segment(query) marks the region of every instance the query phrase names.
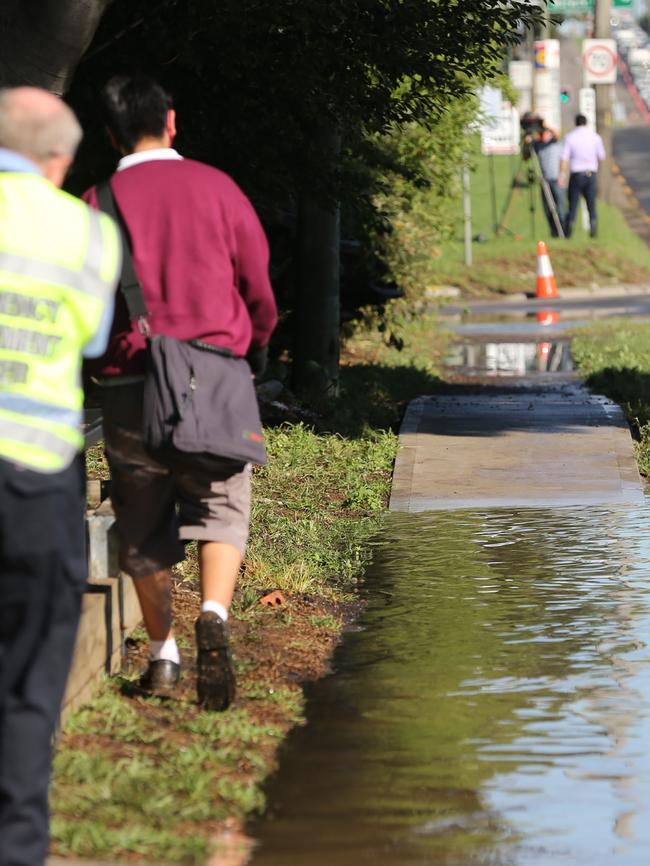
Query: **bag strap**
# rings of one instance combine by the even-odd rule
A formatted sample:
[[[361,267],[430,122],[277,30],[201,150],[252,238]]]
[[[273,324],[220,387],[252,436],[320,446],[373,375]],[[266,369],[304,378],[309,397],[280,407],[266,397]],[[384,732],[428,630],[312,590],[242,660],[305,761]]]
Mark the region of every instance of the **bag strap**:
[[[141,284],[136,274],[133,261],[129,236],[125,223],[115,201],[109,179],[97,185],[96,190],[97,199],[100,210],[112,217],[119,229],[122,239],[123,253],[122,270],[120,279],[119,288],[123,295],[127,306],[130,318],[137,321],[141,333],[149,335],[149,327],[147,318],[149,314],[146,305]]]

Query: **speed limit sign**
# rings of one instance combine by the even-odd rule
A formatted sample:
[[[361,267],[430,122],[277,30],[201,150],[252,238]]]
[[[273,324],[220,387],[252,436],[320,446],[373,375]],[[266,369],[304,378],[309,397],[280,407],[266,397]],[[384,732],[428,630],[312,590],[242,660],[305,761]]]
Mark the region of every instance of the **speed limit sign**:
[[[615,39],[586,39],[583,43],[582,61],[584,70],[584,84],[615,84],[617,77],[618,54]]]

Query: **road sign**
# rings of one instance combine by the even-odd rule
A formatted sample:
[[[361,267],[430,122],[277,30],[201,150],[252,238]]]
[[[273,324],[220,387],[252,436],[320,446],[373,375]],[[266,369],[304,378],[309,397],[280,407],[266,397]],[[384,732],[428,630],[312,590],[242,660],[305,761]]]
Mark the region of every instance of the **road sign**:
[[[535,69],[560,69],[560,42],[556,39],[546,39],[534,41],[534,63]]]
[[[481,129],[481,150],[484,155],[511,155],[519,153],[520,139],[520,132],[519,115],[516,109],[507,101],[503,101],[500,111],[494,116],[486,119]]]
[[[576,14],[582,14],[592,12],[594,8],[594,0],[550,0],[549,4],[549,11],[553,14],[563,14],[567,15]],[[634,4],[634,0],[613,0],[613,8],[632,8]]]
[[[561,126],[560,91],[560,41],[555,39],[547,39],[534,42],[535,69],[533,103],[534,110],[541,115],[549,126],[554,129],[559,130]]]
[[[590,129],[596,132],[596,94],[593,87],[585,87],[580,89],[579,94],[579,112],[587,118],[587,124]]]
[[[509,76],[513,87],[517,90],[530,90],[533,86],[533,67],[531,62],[527,61],[510,61],[509,66]]]
[[[618,59],[616,43],[614,39],[585,39],[583,43],[582,61],[585,75],[584,80],[585,84],[616,84]]]
[[[533,64],[529,61],[510,61],[509,66],[509,76],[514,89],[517,93],[517,99],[516,106],[521,115],[522,114],[532,109],[533,71]]]
[[[574,14],[582,14],[592,12],[594,7],[594,0],[552,0],[549,4],[549,11],[553,14],[563,14],[567,15]]]

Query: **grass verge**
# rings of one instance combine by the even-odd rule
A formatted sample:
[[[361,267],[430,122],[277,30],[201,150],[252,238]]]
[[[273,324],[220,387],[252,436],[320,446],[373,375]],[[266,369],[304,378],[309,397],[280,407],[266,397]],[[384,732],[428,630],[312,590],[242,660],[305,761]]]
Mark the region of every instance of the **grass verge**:
[[[587,383],[594,391],[604,394],[621,405],[630,423],[636,439],[637,459],[641,473],[650,478],[650,321],[609,320],[576,331],[573,336],[572,352],[581,372],[587,376]]]
[[[599,238],[591,240],[582,225],[579,211],[573,237],[569,240],[552,239],[542,209],[540,193],[538,186],[517,188],[505,220],[505,229],[496,237],[493,224],[502,222],[519,159],[505,156],[490,157],[478,156],[472,180],[473,235],[482,241],[473,243],[474,265],[469,268],[464,265],[462,237],[462,201],[458,202],[459,221],[455,239],[442,245],[438,255],[431,263],[431,272],[439,283],[457,286],[467,295],[503,294],[534,290],[536,269],[536,244],[539,239],[547,242],[558,284],[563,287],[610,286],[621,283],[636,284],[650,281],[650,249],[629,227],[619,209],[599,201]],[[496,221],[492,204],[490,159],[494,168],[494,183],[496,202]],[[534,227],[530,212],[531,203],[535,206]]]
[[[198,609],[196,554],[190,546],[187,561],[177,568],[174,604],[176,628],[184,670],[177,694],[165,701],[140,695],[134,683],[146,660],[146,637],[141,630],[132,636],[124,675],[108,680],[92,703],[69,720],[57,751],[52,797],[52,849],[59,855],[101,859],[189,863],[204,863],[221,832],[264,808],[263,782],[275,764],[278,746],[290,728],[305,719],[300,683],[322,675],[344,627],[359,607],[359,585],[368,562],[367,538],[377,530],[386,507],[397,444],[396,427],[404,405],[414,396],[433,390],[438,383],[435,368],[444,341],[431,318],[417,316],[406,321],[408,348],[398,352],[369,331],[348,342],[341,377],[341,397],[331,411],[313,424],[287,423],[267,428],[268,465],[255,471],[251,542],[232,611],[231,629],[240,691],[233,707],[222,715],[198,711],[194,695],[193,623]],[[98,448],[88,454],[89,472],[95,477],[107,477],[107,467]],[[270,590],[280,590],[287,600],[280,608],[264,608],[259,599]]]

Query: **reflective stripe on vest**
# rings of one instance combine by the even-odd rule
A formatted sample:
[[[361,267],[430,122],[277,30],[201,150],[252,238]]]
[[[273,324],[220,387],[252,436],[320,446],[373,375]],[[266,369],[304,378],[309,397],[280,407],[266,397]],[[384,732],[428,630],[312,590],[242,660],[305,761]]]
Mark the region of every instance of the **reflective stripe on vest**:
[[[89,212],[89,232],[87,253],[83,268],[79,271],[54,263],[16,254],[0,251],[0,270],[53,284],[66,286],[105,300],[107,294],[107,283],[89,269],[89,263],[100,262],[103,244],[100,223],[96,213]]]
[[[78,432],[73,441],[48,429],[27,423],[25,418],[20,420],[0,410],[0,449],[7,448],[15,461],[45,472],[53,472],[60,471],[71,463],[83,444],[83,438]],[[69,428],[67,434],[74,433]]]
[[[115,287],[120,263],[117,230],[110,220],[40,179],[0,175],[0,216],[8,231],[0,233],[0,457],[46,472],[56,472],[66,468],[83,445],[80,427],[83,397],[80,385],[80,358],[82,349],[95,333],[107,300]],[[29,215],[36,212],[39,230],[30,232]]]

